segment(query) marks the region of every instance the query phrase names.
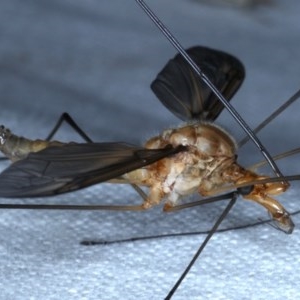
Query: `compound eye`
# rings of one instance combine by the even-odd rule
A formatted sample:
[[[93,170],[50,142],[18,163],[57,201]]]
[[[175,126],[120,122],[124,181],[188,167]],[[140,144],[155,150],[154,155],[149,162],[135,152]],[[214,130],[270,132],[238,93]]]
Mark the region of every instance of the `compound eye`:
[[[253,190],[254,189],[254,185],[248,185],[250,186],[246,186],[238,188],[237,189],[238,193],[243,196],[249,195]]]

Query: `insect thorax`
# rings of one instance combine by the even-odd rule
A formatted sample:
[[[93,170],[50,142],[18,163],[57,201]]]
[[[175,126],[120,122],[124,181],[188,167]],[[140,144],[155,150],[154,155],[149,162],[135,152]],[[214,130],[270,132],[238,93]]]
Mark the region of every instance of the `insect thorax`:
[[[152,138],[146,142],[145,147],[149,149],[159,149],[171,144],[173,146],[183,145],[188,147],[188,151],[178,153],[178,154],[163,159],[149,166],[144,169],[133,172],[127,175],[129,179],[137,179],[140,175],[141,181],[137,184],[144,184],[150,187],[150,191],[148,199],[151,205],[157,204],[166,196],[170,204],[174,205],[180,197],[191,194],[198,191],[201,195],[207,195],[212,189],[224,184],[224,180],[222,176],[224,170],[234,163],[235,159],[236,145],[232,137],[222,129],[214,124],[206,123],[195,123],[182,126],[178,128],[165,130],[161,135]]]

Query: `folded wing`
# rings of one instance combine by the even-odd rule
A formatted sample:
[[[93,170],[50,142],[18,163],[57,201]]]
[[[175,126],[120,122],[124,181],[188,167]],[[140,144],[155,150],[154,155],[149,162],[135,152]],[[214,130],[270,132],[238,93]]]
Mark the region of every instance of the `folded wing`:
[[[0,197],[36,197],[53,195],[67,192],[79,189],[112,179],[120,176],[135,169],[143,167],[165,157],[176,153],[183,150],[182,147],[174,148],[170,146],[163,149],[151,150],[123,143],[70,143],[63,146],[55,147],[50,147],[38,152],[29,154],[27,158],[13,163],[0,174]]]

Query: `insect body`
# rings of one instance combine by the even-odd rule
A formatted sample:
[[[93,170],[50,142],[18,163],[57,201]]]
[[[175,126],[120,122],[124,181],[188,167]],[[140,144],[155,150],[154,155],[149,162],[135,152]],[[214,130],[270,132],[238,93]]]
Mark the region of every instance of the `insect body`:
[[[124,155],[126,146],[130,150],[129,154],[137,162],[136,156],[140,150],[123,144],[86,143],[82,144],[72,143],[51,142],[40,140],[32,141],[12,134],[2,126],[0,131],[1,151],[14,161],[18,161],[0,175],[1,195],[11,197],[40,196],[65,192],[77,189],[103,181],[97,173],[97,167],[105,175],[103,179],[109,180],[121,175],[121,180],[137,185],[149,186],[149,193],[139,209],[146,209],[161,203],[163,199],[167,198],[164,208],[165,212],[177,205],[180,198],[197,192],[202,196],[212,196],[218,193],[219,189],[228,186],[229,189],[235,186],[266,178],[243,168],[236,163],[236,144],[232,137],[222,129],[212,123],[196,122],[173,129],[166,130],[159,136],[151,138],[145,145],[145,151],[152,155],[152,151],[159,151],[161,158],[153,163],[149,159],[145,159],[144,167],[131,170],[132,166],[127,162],[129,166],[126,174],[122,169],[118,160],[114,155],[114,147],[122,145],[118,152],[118,156]],[[278,227],[287,233],[292,233],[294,226],[289,214],[279,202],[269,196],[277,195],[285,191],[289,186],[283,182],[254,185],[252,190],[243,195],[245,199],[255,201],[267,209]],[[117,175],[104,169],[115,164],[121,170]],[[171,157],[164,154],[165,149],[173,149],[171,153],[166,153]],[[104,151],[108,151],[105,156],[101,158]],[[101,168],[96,164],[100,159]],[[185,146],[184,151],[178,151],[174,149],[183,149]],[[103,165],[103,159],[108,160]]]
[[[226,188],[230,189],[262,179],[267,177],[258,175],[238,165],[236,161],[236,143],[229,134],[211,121],[215,120],[223,108],[216,97],[198,80],[193,72],[178,54],[174,59],[167,64],[152,84],[152,89],[165,106],[182,119],[187,120],[198,120],[174,129],[165,130],[160,136],[153,137],[146,143],[144,148],[122,143],[64,143],[56,141],[37,140],[33,141],[14,135],[2,126],[0,130],[0,150],[15,163],[0,174],[0,197],[28,197],[53,195],[80,189],[100,182],[114,180],[149,187],[149,195],[143,197],[144,201],[140,206],[128,207],[128,209],[145,210],[166,200],[164,210],[168,211],[172,207],[177,205],[180,198],[197,192],[204,197],[218,194]],[[194,47],[188,50],[189,54],[221,90],[226,97],[231,98],[240,85],[244,77],[244,70],[241,62],[227,53],[203,47]],[[281,194],[289,187],[286,181],[254,185],[251,191],[244,192],[242,197],[256,202],[266,208],[277,226],[286,233],[292,233],[294,225],[288,213],[281,204],[269,196]]]

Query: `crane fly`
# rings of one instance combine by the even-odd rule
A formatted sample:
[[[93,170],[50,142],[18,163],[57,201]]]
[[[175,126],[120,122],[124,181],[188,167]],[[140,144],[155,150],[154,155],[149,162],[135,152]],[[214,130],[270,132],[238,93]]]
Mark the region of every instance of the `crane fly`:
[[[266,177],[244,168],[237,163],[237,145],[233,138],[225,130],[213,123],[224,108],[217,98],[198,78],[179,53],[175,58],[169,61],[150,86],[162,103],[179,118],[189,122],[176,128],[165,130],[162,134],[149,139],[143,147],[122,143],[93,143],[88,137],[84,136],[88,142],[84,143],[49,141],[57,129],[61,120],[46,140],[31,140],[14,135],[2,125],[0,129],[0,149],[13,163],[0,174],[0,196],[13,198],[50,196],[70,192],[103,182],[130,183],[144,199],[142,205],[128,206],[97,206],[96,209],[127,210],[146,210],[164,201],[164,211],[173,211],[195,205],[190,203],[179,205],[180,198],[197,192],[203,197],[215,196],[227,190],[237,190],[227,194],[202,200],[199,204],[230,198],[235,199],[238,194],[263,206],[270,214],[276,227],[287,233],[292,233],[294,225],[289,213],[273,196],[285,192],[289,185],[281,178],[276,178],[275,182]],[[208,48],[197,46],[187,50],[188,55],[196,62],[227,99],[231,98],[239,88],[245,76],[244,67],[238,59],[226,53]],[[0,204],[1,208],[75,208],[68,205],[63,206]],[[66,119],[77,129],[76,125],[66,113],[62,119]],[[138,186],[145,186],[149,188],[148,196]],[[79,209],[92,207],[74,206]],[[217,229],[216,225],[211,233]]]
[[[0,196],[8,198],[41,197],[71,192],[103,182],[131,184],[144,201],[139,205],[100,205],[96,207],[67,205],[35,205],[1,204],[0,208],[93,209],[124,210],[142,211],[163,203],[165,212],[175,211],[195,205],[227,199],[231,200],[227,207],[211,230],[188,267],[167,297],[171,297],[219,225],[228,213],[239,195],[264,207],[271,217],[273,226],[290,235],[295,227],[288,211],[274,197],[284,192],[289,188],[288,177],[283,176],[272,159],[254,134],[235,113],[228,101],[232,98],[244,80],[245,73],[243,64],[235,57],[224,52],[201,46],[197,46],[184,50],[162,24],[156,21],[156,17],[142,1],[137,1],[179,51],[180,53],[168,62],[151,85],[152,90],[165,107],[185,123],[178,127],[165,130],[161,134],[151,138],[142,146],[113,142],[95,143],[84,133],[68,115],[64,114],[46,140],[31,140],[15,135],[2,125],[0,129],[0,149],[13,163],[0,174]],[[237,120],[266,157],[277,177],[270,178],[243,167],[237,162],[237,144],[232,136],[214,122],[225,107],[231,111]],[[63,120],[67,120],[85,139],[86,143],[52,141],[51,139]],[[180,204],[181,199],[196,192],[205,199],[193,203]],[[149,188],[146,194],[141,187]]]
[[[279,202],[270,196],[285,192],[289,185],[284,181],[252,185],[253,181],[268,179],[244,168],[237,163],[236,156],[237,148],[235,140],[223,129],[213,123],[223,109],[223,105],[213,93],[199,80],[179,53],[174,59],[170,60],[151,85],[153,91],[165,106],[177,116],[191,122],[176,128],[169,129],[148,140],[143,147],[120,143],[65,143],[57,141],[37,140],[33,141],[13,134],[3,126],[0,131],[1,151],[14,162],[0,174],[0,197],[39,197],[55,195],[73,191],[105,181],[134,184],[144,199],[142,205],[123,207],[116,205],[115,209],[142,210],[149,209],[165,200],[164,211],[170,211],[185,196],[198,192],[203,197],[214,196],[221,190],[228,189],[246,184],[252,188],[243,191],[243,197],[256,202],[266,208],[278,228],[290,234],[295,226],[288,212]],[[188,54],[200,67],[228,100],[232,97],[244,79],[244,67],[238,59],[226,53],[208,48],[197,46],[187,50]],[[137,186],[146,186],[150,190],[147,196]]]

